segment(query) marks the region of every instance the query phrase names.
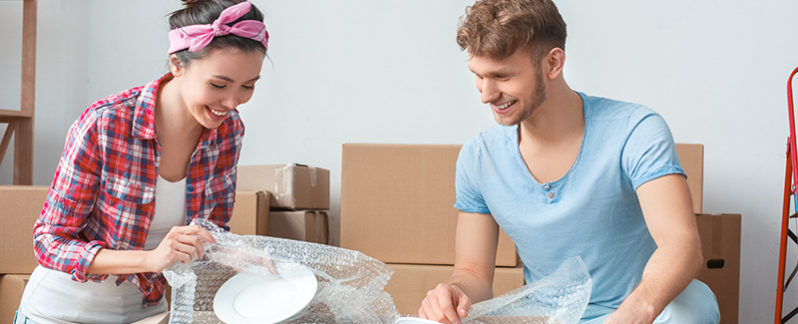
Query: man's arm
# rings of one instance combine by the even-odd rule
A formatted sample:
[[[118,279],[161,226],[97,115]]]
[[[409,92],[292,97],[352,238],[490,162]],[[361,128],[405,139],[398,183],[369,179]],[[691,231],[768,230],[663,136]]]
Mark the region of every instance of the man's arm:
[[[458,219],[456,234],[455,259],[454,271],[448,283],[458,285],[470,297],[473,302],[479,302],[493,297],[492,286],[494,274],[496,253],[499,231],[499,227],[491,215],[460,212]]]
[[[492,216],[488,214],[467,213],[461,212],[458,217],[456,232],[455,257],[455,263],[453,272],[448,282],[440,284],[428,292],[419,310],[419,317],[431,319],[444,323],[460,323],[460,318],[466,317],[472,303],[492,298],[492,286],[499,228]]]
[[[639,284],[605,323],[651,323],[673,299],[677,297],[695,276],[703,260],[698,232],[689,191],[684,176],[673,174],[655,179],[639,186],[637,192],[647,226],[657,246],[646,266]]]

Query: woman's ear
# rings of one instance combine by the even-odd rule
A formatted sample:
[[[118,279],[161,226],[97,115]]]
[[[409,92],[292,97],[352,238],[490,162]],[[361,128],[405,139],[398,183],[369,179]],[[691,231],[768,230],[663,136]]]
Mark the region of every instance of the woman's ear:
[[[176,77],[177,77],[183,74],[184,68],[183,64],[175,54],[171,54],[169,57],[169,62],[170,72]]]

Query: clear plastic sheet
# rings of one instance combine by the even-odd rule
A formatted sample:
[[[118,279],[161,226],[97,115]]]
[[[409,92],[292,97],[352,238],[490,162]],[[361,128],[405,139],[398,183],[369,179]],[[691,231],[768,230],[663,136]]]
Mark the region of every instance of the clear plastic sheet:
[[[170,314],[170,323],[197,323],[201,324],[222,323],[214,314],[213,301],[216,293],[227,280],[243,270],[260,272],[264,275],[271,275],[269,264],[283,262],[300,264],[310,268],[317,278],[318,284],[315,296],[305,309],[283,322],[288,323],[392,323],[400,317],[391,296],[383,290],[393,272],[383,263],[356,251],[320,244],[263,236],[243,236],[226,232],[205,219],[193,222],[209,230],[218,243],[206,245],[205,257],[188,264],[177,263],[163,272],[172,287],[172,308]],[[580,259],[569,259],[554,274],[501,296],[474,305],[465,323],[577,323],[586,306],[590,293],[590,277]]]
[[[586,267],[580,257],[573,257],[562,263],[555,272],[541,279],[500,296],[473,305],[467,319],[463,321],[465,324],[516,323],[565,324],[578,323],[587,306],[591,294],[592,282]]]

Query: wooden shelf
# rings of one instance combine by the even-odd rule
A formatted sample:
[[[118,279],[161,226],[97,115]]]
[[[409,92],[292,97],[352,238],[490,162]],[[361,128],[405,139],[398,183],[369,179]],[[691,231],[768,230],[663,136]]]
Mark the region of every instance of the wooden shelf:
[[[0,122],[8,122],[12,120],[30,118],[34,117],[33,116],[32,112],[19,110],[14,110],[0,109]]]
[[[23,0],[22,34],[21,87],[21,101],[19,110],[0,109],[0,123],[6,123],[7,127],[0,142],[0,164],[2,164],[5,153],[13,136],[14,140],[14,162],[13,169],[14,175],[13,184],[18,185],[32,185],[33,161],[33,132],[35,89],[36,55],[37,0]]]

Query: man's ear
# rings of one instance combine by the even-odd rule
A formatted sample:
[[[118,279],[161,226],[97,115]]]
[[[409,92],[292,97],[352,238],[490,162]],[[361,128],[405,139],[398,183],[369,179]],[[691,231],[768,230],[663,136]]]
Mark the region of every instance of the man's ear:
[[[183,74],[184,68],[183,64],[175,54],[170,54],[169,58],[169,62],[170,72],[176,77],[177,77]]]
[[[565,55],[564,50],[558,47],[554,47],[548,52],[544,58],[543,66],[544,68],[544,74],[547,78],[551,79],[555,79],[562,73],[564,66],[565,59]]]

